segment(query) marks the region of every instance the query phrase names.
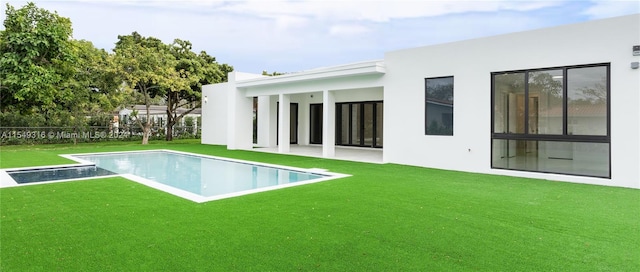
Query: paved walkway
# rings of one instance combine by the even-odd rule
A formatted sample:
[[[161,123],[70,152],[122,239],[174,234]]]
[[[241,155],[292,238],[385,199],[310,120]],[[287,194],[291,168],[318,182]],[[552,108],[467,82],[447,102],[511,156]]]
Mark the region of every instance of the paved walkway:
[[[335,157],[326,159],[332,159],[353,161],[373,163],[383,163],[383,150],[379,148],[368,148],[346,147],[336,147],[335,153]],[[285,154],[322,158],[322,146],[308,145],[290,145],[290,152]],[[266,148],[258,147],[251,150],[253,151],[265,152],[272,153],[278,153],[278,147],[270,147]]]

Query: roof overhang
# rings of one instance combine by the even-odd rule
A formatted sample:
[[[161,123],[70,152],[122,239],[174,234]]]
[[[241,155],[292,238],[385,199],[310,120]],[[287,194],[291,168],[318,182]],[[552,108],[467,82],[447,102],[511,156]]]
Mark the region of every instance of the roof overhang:
[[[304,81],[310,81],[323,80],[347,77],[351,77],[367,75],[384,75],[386,71],[383,60],[375,60],[344,65],[320,68],[289,74],[249,79],[236,81],[236,88],[240,89],[253,87],[274,85],[278,85],[296,83]]]

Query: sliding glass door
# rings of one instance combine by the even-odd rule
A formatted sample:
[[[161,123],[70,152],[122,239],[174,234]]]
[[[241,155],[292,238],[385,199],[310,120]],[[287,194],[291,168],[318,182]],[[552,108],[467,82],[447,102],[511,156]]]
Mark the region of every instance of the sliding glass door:
[[[322,144],[323,124],[323,104],[310,104],[310,144]]]
[[[383,140],[382,129],[383,122],[382,117],[383,101],[374,101],[370,102],[358,102],[336,103],[336,144],[348,146],[377,147],[382,147]]]

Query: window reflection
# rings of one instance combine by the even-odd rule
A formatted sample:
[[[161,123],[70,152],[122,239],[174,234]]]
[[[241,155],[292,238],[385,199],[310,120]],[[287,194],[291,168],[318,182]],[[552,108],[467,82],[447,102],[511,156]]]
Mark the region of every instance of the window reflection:
[[[492,168],[498,168],[552,173],[569,174],[585,176],[604,177],[609,177],[609,143],[569,142],[545,141],[510,140],[493,139]]]
[[[529,73],[529,83],[528,87],[529,105],[529,121],[528,125],[530,134],[563,134],[563,70],[549,70],[547,71],[539,71]]]
[[[507,74],[494,75],[494,97],[495,101],[494,118],[494,132],[499,133],[524,133],[524,109],[525,79],[525,73],[507,73]]]
[[[586,68],[577,68],[568,70],[568,109],[567,113],[568,117],[568,133],[574,135],[607,135],[607,74],[606,67],[588,67]]]

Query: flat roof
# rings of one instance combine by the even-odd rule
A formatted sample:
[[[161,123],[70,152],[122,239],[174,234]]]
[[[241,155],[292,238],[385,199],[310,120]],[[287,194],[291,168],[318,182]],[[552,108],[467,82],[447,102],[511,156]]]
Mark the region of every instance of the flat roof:
[[[366,75],[382,75],[386,73],[385,65],[383,60],[375,60],[371,61],[367,61],[336,66],[318,68],[294,73],[275,76],[267,76],[236,81],[236,88],[244,88],[256,86],[274,85],[292,83],[302,81],[327,79],[343,77],[348,77]]]

